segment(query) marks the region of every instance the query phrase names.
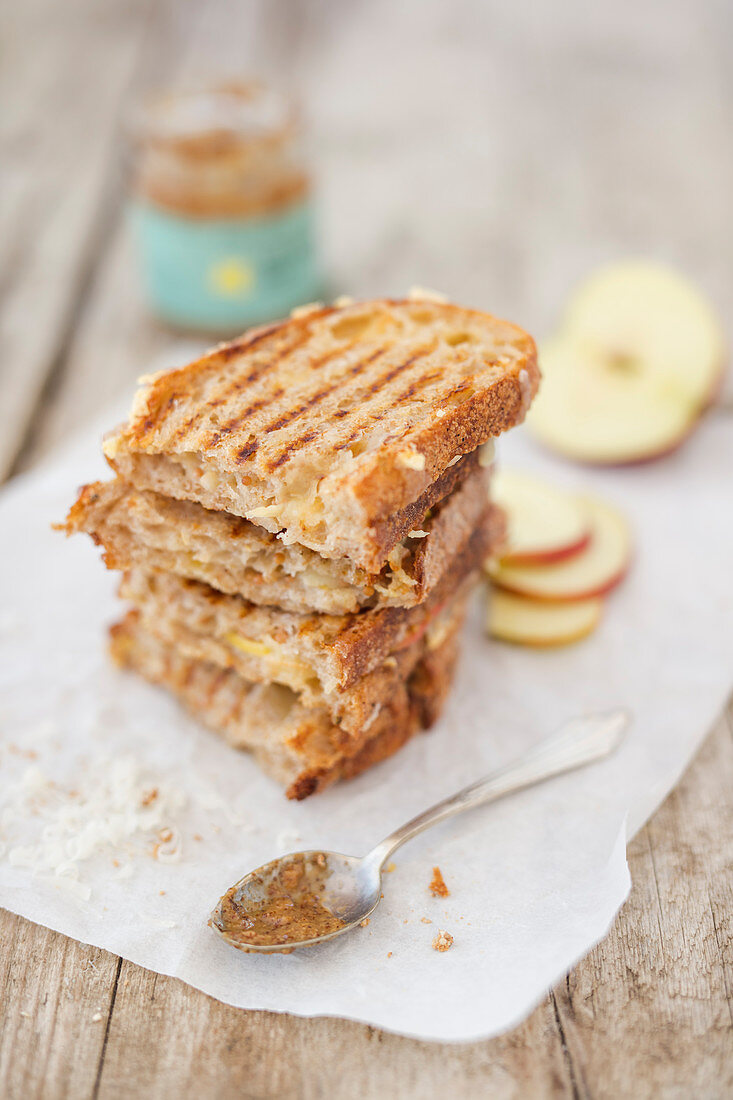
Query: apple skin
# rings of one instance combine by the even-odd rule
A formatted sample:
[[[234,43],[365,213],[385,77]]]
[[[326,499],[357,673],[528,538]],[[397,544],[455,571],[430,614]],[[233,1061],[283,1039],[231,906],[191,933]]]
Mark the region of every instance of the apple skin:
[[[542,604],[569,603],[605,596],[620,584],[626,576],[631,566],[631,558],[629,558],[619,570],[610,578],[602,584],[582,591],[559,593],[551,595],[533,590],[530,585],[520,587],[506,582],[498,575],[492,575],[491,580],[499,588],[514,595],[530,599]]]
[[[592,494],[578,498],[589,518],[591,525],[591,538],[585,550],[569,558],[545,565],[512,565],[505,560],[488,562],[486,568],[493,583],[502,590],[542,603],[570,603],[605,595],[619,584],[629,570],[632,554],[632,539],[627,521],[615,508]]]
[[[568,546],[546,551],[538,551],[534,553],[508,553],[501,556],[501,560],[509,565],[529,565],[527,566],[554,564],[572,557],[580,553],[588,547],[592,534],[589,530],[584,536]]]

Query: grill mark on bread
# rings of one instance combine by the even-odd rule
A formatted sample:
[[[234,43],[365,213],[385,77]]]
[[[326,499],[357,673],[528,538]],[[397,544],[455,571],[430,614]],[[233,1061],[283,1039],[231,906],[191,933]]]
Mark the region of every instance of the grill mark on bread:
[[[275,335],[288,323],[278,322],[252,334],[221,346],[199,361],[203,371],[209,374],[218,367],[239,355],[244,351],[249,351],[257,345]],[[147,436],[158,426],[159,421],[164,422],[180,399],[185,399],[186,395],[175,389],[163,402],[163,393],[156,407],[148,410],[148,414],[143,424],[140,443],[145,444]],[[169,433],[169,440],[178,440],[189,431],[196,418],[192,415],[181,425]],[[212,395],[213,400],[207,400],[206,404],[220,405],[225,397],[231,395],[231,387],[225,385],[221,390]],[[171,373],[171,377],[180,375],[189,368],[181,368]],[[307,331],[299,336],[299,342],[304,342],[311,334]],[[268,358],[265,367],[276,360]]]
[[[255,382],[278,363],[280,370],[286,369],[287,359],[311,336],[308,327],[295,340],[261,365],[253,369],[245,378],[226,385],[216,393],[215,399],[208,404],[221,404],[236,391]],[[216,446],[225,437],[243,426],[249,417],[273,404],[283,396],[284,388],[280,386],[255,401],[217,430],[205,443],[205,447]],[[338,377],[330,386],[325,387],[295,409],[285,413],[261,429],[260,434],[264,436],[271,431],[277,431],[317,403],[341,384]],[[345,347],[339,346],[312,362],[310,367],[318,367],[339,354],[347,354],[359,341],[355,340]],[[237,463],[244,462],[258,450],[260,444],[253,445],[249,443],[237,452]]]
[[[298,407],[264,428],[262,432],[277,431],[306,411],[311,410],[330,394],[342,387],[344,376],[354,378],[386,351],[387,347],[379,347],[372,353],[350,366],[344,374],[339,374],[330,384],[323,387],[303,402]],[[280,453],[271,458],[266,467],[270,473],[286,463],[297,451],[320,435],[319,431],[311,429],[296,439],[288,442]],[[340,419],[352,410],[338,410],[336,414]],[[352,350],[353,342],[345,351]]]
[[[222,386],[211,395],[208,404],[224,404],[241,390],[256,383],[264,374],[271,371],[276,367],[282,369],[290,356],[310,338],[310,332],[308,328],[298,333],[296,338],[269,356],[261,363],[253,367],[243,379],[227,379]],[[240,427],[246,418],[256,411],[282,396],[283,388],[279,387],[275,391],[260,398],[219,428],[220,436],[228,434]]]
[[[238,451],[237,450],[236,460],[238,464],[242,464],[253,455],[257,452],[259,445],[259,441],[255,438]]]
[[[284,391],[283,387],[277,387],[275,390],[250,404],[237,416],[211,434],[204,444],[204,449],[216,447],[224,437],[239,429],[251,415],[277,400],[283,395]]]
[[[394,398],[392,403],[395,407],[427,387],[441,377],[441,371],[438,369],[421,378],[415,379],[409,386]],[[348,439],[343,443],[336,446],[334,450],[341,450],[347,446],[372,422],[381,420],[387,414],[384,410],[379,412],[368,414],[358,422]]]

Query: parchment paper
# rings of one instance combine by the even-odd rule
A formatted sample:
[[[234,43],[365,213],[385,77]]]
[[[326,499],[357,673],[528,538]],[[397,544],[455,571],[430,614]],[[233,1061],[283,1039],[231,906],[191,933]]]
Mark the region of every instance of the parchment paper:
[[[0,593],[0,775],[0,903],[16,913],[191,984],[238,1007],[349,1017],[424,1039],[464,1040],[496,1033],[519,1022],[557,979],[605,935],[630,886],[624,845],[671,789],[723,705],[730,687],[733,661],[733,511],[731,423],[713,415],[680,452],[656,464],[615,471],[585,471],[543,456],[520,430],[498,448],[504,464],[546,474],[561,484],[593,489],[624,509],[635,529],[636,555],[628,580],[610,599],[601,629],[589,640],[561,651],[535,652],[489,642],[483,634],[484,596],[477,598],[452,699],[440,724],[370,773],[300,804],[290,803],[247,757],[227,748],[183,713],[164,693],[108,666],[104,628],[120,614],[115,597],[116,577],[106,571],[89,539],[66,540],[48,526],[63,517],[78,485],[104,473],[97,426],[47,465],[9,486],[0,500]],[[266,958],[235,953],[206,928],[207,914],[222,891],[245,871],[286,850],[319,847],[358,854],[417,811],[513,757],[578,712],[621,705],[631,708],[635,721],[627,742],[614,758],[434,829],[396,854],[394,871],[385,876],[384,900],[368,926],[323,948]],[[142,783],[168,791],[181,859],[166,864],[152,857],[154,836],[134,836],[120,853],[112,847],[78,864],[78,880],[34,873],[18,863],[17,848],[39,843],[44,820],[27,793],[37,782],[72,798],[115,768],[132,769]],[[427,891],[434,863],[442,869],[451,897],[434,900]],[[454,946],[443,954],[430,949],[438,928],[454,935]]]

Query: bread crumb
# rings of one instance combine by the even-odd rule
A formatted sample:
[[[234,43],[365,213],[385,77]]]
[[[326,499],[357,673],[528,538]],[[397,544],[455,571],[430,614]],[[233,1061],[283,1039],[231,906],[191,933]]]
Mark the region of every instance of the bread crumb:
[[[387,958],[391,958],[392,956],[392,951],[391,951],[387,953]]]
[[[418,286],[410,288],[408,296],[410,300],[417,301],[430,301],[442,304],[448,302],[447,296],[439,292]]]
[[[433,949],[440,952],[445,952],[451,947],[454,941],[451,934],[443,930],[439,930],[438,933],[432,942]]]
[[[426,465],[425,455],[417,450],[404,450],[399,452],[396,457],[396,464],[402,468],[420,471],[424,470]]]
[[[324,303],[320,301],[315,301],[292,309],[290,314],[291,318],[296,319],[304,317],[312,313],[320,310],[324,308]]]
[[[432,920],[426,917],[422,917],[421,919],[421,923],[428,924],[433,924]]]
[[[368,917],[363,919],[360,923],[360,927],[365,927],[369,925],[370,921]]]
[[[439,866],[433,866],[433,877],[429,885],[429,889],[433,897],[446,897],[451,894],[445,883]]]
[[[391,862],[387,864],[386,869],[385,867],[386,872],[393,872],[396,868],[396,864],[393,862]]]

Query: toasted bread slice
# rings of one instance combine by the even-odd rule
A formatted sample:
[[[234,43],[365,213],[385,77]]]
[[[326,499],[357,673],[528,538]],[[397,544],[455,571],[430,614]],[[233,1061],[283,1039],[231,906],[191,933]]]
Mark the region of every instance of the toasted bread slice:
[[[135,611],[111,629],[111,653],[118,665],[135,670],[150,682],[167,687],[200,721],[224,737],[233,747],[251,752],[264,771],[286,787],[287,798],[302,799],[341,779],[350,778],[394,753],[419,729],[428,727],[436,720],[450,686],[456,657],[458,625],[432,652],[425,645],[410,675],[383,704],[369,729],[359,738],[347,737],[323,709],[308,709],[285,686],[249,683],[234,671],[188,658],[144,629]]]
[[[107,567],[125,571],[135,568],[169,573],[204,582],[226,594],[239,595],[252,602],[297,612],[314,611],[343,615],[367,607],[414,606],[424,600],[444,576],[487,510],[486,472],[477,468],[446,498],[440,502],[392,552],[388,563],[378,575],[368,574],[347,559],[323,559],[313,551],[296,545],[284,546],[272,534],[246,520],[146,490],[136,490],[121,479],[84,486],[63,527],[67,534],[83,530],[104,547]],[[500,539],[504,526],[498,509],[492,509],[491,546]]]
[[[433,504],[453,489],[461,464],[488,440],[523,420],[539,380],[534,341],[519,328],[483,313],[432,300],[383,300],[315,310],[249,333],[188,366],[148,377],[137,395],[129,423],[105,439],[105,452],[113,468],[133,485],[243,516],[277,534],[284,544],[300,543],[326,557],[347,557],[372,574],[380,571],[390,552]]]
[[[238,597],[226,596],[198,582],[186,581],[169,574],[149,574],[136,570],[124,575],[119,594],[131,602],[140,614],[140,625],[185,656],[234,670],[246,680],[258,683],[278,683],[291,689],[308,708],[323,708],[349,735],[358,736],[374,717],[375,709],[396,690],[410,672],[415,660],[417,642],[436,647],[457,621],[463,618],[466,601],[475,581],[479,555],[473,547],[474,570],[416,608],[368,611],[352,616],[299,615],[249,604]]]

